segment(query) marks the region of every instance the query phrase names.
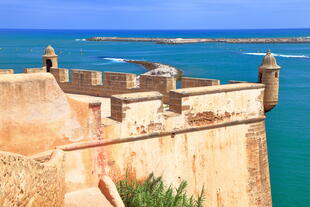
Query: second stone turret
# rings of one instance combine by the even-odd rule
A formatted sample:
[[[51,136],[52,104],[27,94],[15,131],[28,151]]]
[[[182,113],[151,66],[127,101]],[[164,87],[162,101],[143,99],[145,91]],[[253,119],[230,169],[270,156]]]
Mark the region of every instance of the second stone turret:
[[[51,67],[52,68],[58,68],[58,57],[55,53],[55,52],[54,48],[50,45],[48,45],[48,46],[45,50],[44,55],[42,57],[43,63],[43,67],[46,67],[46,71],[49,72],[50,72]]]
[[[281,67],[277,64],[277,62],[275,58],[270,51],[269,49],[266,55],[263,59],[262,63],[259,67],[258,78],[258,82],[261,83],[265,84],[264,101],[264,108],[265,112],[267,112],[274,108],[278,103],[279,85],[279,75]]]

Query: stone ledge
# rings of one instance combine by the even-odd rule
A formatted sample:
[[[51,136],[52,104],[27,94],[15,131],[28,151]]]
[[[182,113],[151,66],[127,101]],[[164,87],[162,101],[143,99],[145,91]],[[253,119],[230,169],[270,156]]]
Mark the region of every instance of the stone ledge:
[[[60,149],[64,151],[72,151],[90,148],[110,145],[123,143],[136,141],[154,138],[158,138],[168,136],[175,136],[176,134],[180,134],[198,131],[205,130],[207,130],[219,128],[233,126],[242,124],[246,124],[259,123],[265,120],[266,116],[259,116],[259,117],[248,119],[242,120],[232,121],[221,123],[208,125],[204,126],[185,128],[181,129],[177,129],[170,131],[156,132],[144,135],[136,136],[131,136],[122,138],[118,138],[105,140],[94,140],[75,143],[65,145],[57,146],[56,149]]]
[[[231,84],[212,86],[213,87],[207,86],[203,87],[189,88],[179,89],[170,91],[170,93],[178,94],[176,95],[178,96],[184,97],[191,96],[207,94],[212,94],[226,92],[238,91],[243,90],[260,89],[265,88],[264,84],[256,83],[237,83],[235,84]]]
[[[153,91],[151,92],[142,92],[132,93],[116,95],[111,96],[112,98],[121,100],[121,102],[128,103],[140,102],[154,100],[161,100],[163,96],[162,94],[158,92]]]

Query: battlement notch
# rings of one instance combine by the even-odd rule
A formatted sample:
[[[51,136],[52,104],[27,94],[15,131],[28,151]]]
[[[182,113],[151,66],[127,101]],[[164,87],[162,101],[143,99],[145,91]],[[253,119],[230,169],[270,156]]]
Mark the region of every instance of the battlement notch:
[[[5,74],[14,74],[14,70],[12,69],[0,69],[0,75]]]
[[[200,87],[205,86],[209,86],[220,85],[220,80],[213,79],[197,78],[186,77],[182,77],[181,82],[181,87],[183,88]]]
[[[136,76],[137,75],[128,73],[110,72],[104,72],[104,87],[107,88],[117,88],[126,89],[135,88],[136,86]]]

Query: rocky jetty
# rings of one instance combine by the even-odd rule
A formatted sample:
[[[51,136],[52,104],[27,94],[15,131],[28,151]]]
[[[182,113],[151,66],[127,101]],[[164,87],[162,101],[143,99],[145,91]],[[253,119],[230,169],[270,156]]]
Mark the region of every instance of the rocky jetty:
[[[147,73],[143,73],[143,75],[154,75],[168,77],[175,77],[176,79],[180,79],[183,74],[183,71],[172,66],[160,63],[155,62],[151,62],[138,60],[134,60],[124,59],[123,61],[127,62],[128,63],[132,63],[137,64],[142,66],[149,71],[145,72]]]
[[[251,43],[255,44],[264,43],[310,43],[310,38],[306,37],[292,38],[145,38],[125,37],[92,37],[85,40],[90,41],[114,41],[135,42],[154,42],[160,44],[178,44],[199,43],[218,42],[227,43]]]

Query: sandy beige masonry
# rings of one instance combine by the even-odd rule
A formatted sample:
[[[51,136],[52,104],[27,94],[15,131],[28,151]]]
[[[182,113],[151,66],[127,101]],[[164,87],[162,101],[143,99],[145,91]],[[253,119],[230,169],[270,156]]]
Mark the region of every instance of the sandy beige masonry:
[[[62,144],[89,139],[97,136],[92,128],[96,124],[93,120],[93,112],[88,103],[83,103],[69,99],[67,97],[60,88],[52,75],[47,73],[33,73],[31,74],[1,75],[0,82],[0,144],[1,150],[14,152],[26,155],[29,155],[50,149],[55,146]]]
[[[176,186],[184,179],[189,182],[188,192],[198,195],[204,184],[206,192],[206,201],[205,206],[209,207],[216,206],[228,206],[232,207],[247,206],[256,206],[262,207],[271,206],[271,199],[264,118],[263,99],[264,86],[260,84],[241,83],[239,84],[218,86],[213,90],[209,87],[186,89],[181,89],[174,91],[182,97],[181,105],[190,106],[179,113],[175,113],[163,110],[160,93],[154,92],[117,95],[113,97],[122,110],[123,118],[111,126],[103,125],[104,137],[108,137],[101,141],[82,142],[60,147],[62,149],[71,153],[90,149],[96,146],[99,171],[104,175],[108,175],[116,181],[125,177],[127,171],[129,170],[129,175],[141,180],[145,179],[149,173],[153,172],[158,176],[162,176],[167,183],[171,183]]]
[[[181,83],[181,87],[184,88],[198,87],[207,86],[220,85],[220,80],[212,79],[197,78],[183,77],[182,76]]]
[[[64,203],[65,184],[64,181],[64,153],[60,151],[54,151],[50,160],[44,163],[41,163],[32,159],[17,154],[0,151],[0,206],[5,207],[19,207],[23,206],[36,207],[62,207]]]
[[[12,69],[0,69],[0,75],[5,74],[13,74],[14,72],[14,70]]]

